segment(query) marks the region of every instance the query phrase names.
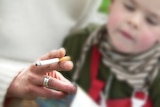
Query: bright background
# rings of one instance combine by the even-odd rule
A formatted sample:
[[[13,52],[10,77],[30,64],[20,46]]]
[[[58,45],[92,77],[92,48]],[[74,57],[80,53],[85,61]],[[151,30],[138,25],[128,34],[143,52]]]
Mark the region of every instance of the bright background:
[[[102,2],[99,9],[100,12],[107,14],[109,9],[109,5],[111,0],[102,0]]]

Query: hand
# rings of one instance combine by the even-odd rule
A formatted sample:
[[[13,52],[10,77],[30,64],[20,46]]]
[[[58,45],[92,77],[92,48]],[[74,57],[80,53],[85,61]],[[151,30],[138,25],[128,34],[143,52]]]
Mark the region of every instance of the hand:
[[[58,71],[64,70],[62,71],[68,71],[72,69],[73,67],[73,63],[70,61],[63,61],[65,62],[61,62],[48,65],[39,66],[35,66],[34,62],[33,64],[32,64],[27,68],[22,70],[15,78],[12,82],[9,88],[6,96],[7,98],[12,97],[29,99],[33,99],[37,97],[55,98],[58,99],[63,98],[68,94],[72,94],[76,92],[76,87],[69,81],[61,75],[62,74]],[[59,58],[64,57],[66,53],[64,48],[58,50],[54,50],[40,57],[38,60],[45,60],[55,58]],[[48,75],[45,74],[53,74],[50,76],[52,76],[49,80],[48,84],[48,88],[43,85],[44,78]],[[59,70],[57,71],[55,70]]]

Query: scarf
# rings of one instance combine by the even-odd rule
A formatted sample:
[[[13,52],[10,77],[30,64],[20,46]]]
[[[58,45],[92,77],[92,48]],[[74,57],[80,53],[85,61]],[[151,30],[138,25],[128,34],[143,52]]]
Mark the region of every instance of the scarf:
[[[78,76],[85,60],[86,54],[89,49],[94,45],[97,45],[100,52],[101,52],[102,56],[102,61],[105,65],[105,66],[109,67],[111,71],[119,81],[124,81],[128,83],[131,87],[137,89],[141,89],[148,88],[152,83],[154,79],[158,73],[160,68],[159,69],[160,46],[159,44],[154,45],[152,48],[142,53],[136,54],[125,54],[115,51],[112,45],[109,41],[108,35],[107,32],[105,25],[104,25],[95,30],[89,37],[86,41],[82,49],[82,52],[80,57],[76,64],[76,69],[72,79],[75,81],[78,79]]]

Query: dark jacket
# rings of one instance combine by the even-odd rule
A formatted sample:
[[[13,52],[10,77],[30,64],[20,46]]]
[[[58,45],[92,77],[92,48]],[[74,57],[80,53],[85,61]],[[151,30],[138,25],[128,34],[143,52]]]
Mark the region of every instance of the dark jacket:
[[[91,25],[90,25],[84,29],[78,31],[67,36],[63,43],[63,47],[66,49],[67,53],[67,55],[71,56],[73,63],[76,64],[76,62],[80,56],[83,45],[86,40],[93,31],[97,26]],[[126,82],[119,81],[114,77],[110,88],[109,95],[109,99],[113,100],[116,99],[122,99],[129,98],[131,97],[133,92],[133,88],[129,86]],[[91,79],[90,74],[90,67],[91,61],[92,47],[88,52],[86,56],[85,62],[83,66],[79,75],[79,80],[78,78],[77,82],[87,93],[89,91]],[[154,106],[153,107],[160,107],[160,82],[159,84],[160,78],[160,74],[158,74],[149,90],[149,93],[150,99]],[[100,80],[104,82],[108,79],[110,72],[109,68],[107,68],[100,60],[99,71],[97,77]],[[71,80],[73,74],[75,70],[75,65],[73,69],[70,73],[68,73],[62,72],[64,76]],[[151,107],[153,106],[144,106],[147,107]]]

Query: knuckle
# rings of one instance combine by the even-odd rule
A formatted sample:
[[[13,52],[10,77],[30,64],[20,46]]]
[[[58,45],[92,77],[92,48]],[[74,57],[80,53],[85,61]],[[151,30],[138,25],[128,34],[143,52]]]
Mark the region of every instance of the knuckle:
[[[49,70],[53,70],[52,66],[51,65],[47,65],[46,68]]]
[[[57,50],[51,50],[48,54],[48,58],[53,58],[54,56],[57,52]]]
[[[25,87],[25,94],[28,95],[32,95],[34,92],[33,87],[29,86]]]
[[[58,63],[57,70],[63,70],[64,69],[63,65],[59,64]]]
[[[33,73],[29,73],[28,76],[28,80],[31,81],[35,80],[36,77],[35,76]]]
[[[51,50],[48,54],[48,58],[52,58],[52,52]]]

